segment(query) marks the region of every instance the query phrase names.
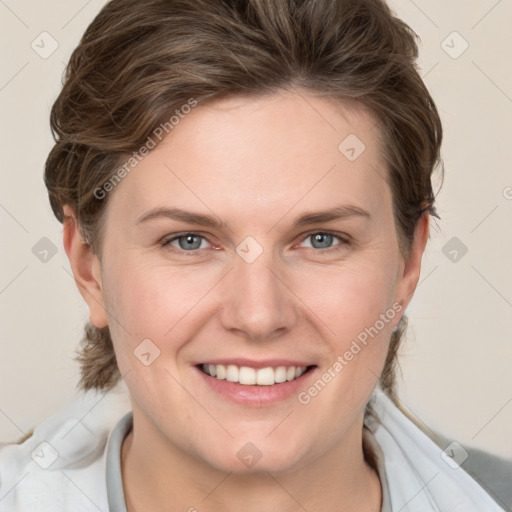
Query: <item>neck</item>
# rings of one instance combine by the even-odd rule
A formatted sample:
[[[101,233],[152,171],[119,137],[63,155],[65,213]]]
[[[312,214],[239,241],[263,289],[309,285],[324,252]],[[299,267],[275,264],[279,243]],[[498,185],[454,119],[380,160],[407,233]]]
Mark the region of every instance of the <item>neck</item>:
[[[122,444],[121,459],[123,483],[128,512],[163,511],[212,512],[220,510],[231,512],[242,510],[249,512],[271,511],[290,512],[305,510],[339,511],[341,504],[343,512],[380,512],[382,496],[380,482],[376,471],[364,461],[361,420],[329,452],[302,466],[285,472],[264,472],[245,474],[227,473],[216,469],[187,453],[160,436],[146,431],[148,425],[143,422],[133,429]]]

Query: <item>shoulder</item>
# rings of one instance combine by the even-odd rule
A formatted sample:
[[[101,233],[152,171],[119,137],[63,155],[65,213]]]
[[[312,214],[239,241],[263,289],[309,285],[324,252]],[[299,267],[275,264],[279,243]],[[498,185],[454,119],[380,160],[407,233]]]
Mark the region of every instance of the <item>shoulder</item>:
[[[389,396],[377,387],[372,400],[372,414],[368,414],[368,426],[373,429],[378,442],[382,445],[386,461],[390,460],[390,465],[395,474],[390,483],[391,490],[399,490],[412,483],[414,487],[422,483],[430,499],[439,500],[439,510],[479,510],[496,510],[495,504],[505,511],[512,512],[512,458],[503,457],[455,440],[446,432],[434,430],[409,411],[396,396]],[[427,488],[433,474],[437,478],[435,487]],[[398,482],[396,474],[401,478]]]
[[[442,450],[448,453],[455,453],[459,463],[460,467],[482,486],[498,503],[508,511],[512,511],[512,458],[506,458],[475,447],[465,443],[461,443],[454,441],[437,431],[433,440]]]
[[[129,400],[118,393],[104,394],[92,391],[78,393],[71,403],[36,426],[31,435],[17,443],[0,444],[0,509],[7,510],[38,512],[48,511],[57,512],[71,510],[78,512],[108,510],[105,481],[106,447],[111,432],[116,422],[129,408]]]

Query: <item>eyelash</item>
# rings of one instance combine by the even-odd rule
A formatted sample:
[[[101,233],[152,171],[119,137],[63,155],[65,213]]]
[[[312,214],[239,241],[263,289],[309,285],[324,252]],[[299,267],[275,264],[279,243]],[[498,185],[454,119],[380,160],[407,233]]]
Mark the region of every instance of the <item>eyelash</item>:
[[[301,239],[301,243],[314,235],[320,234],[333,236],[341,242],[326,249],[307,248],[317,252],[330,253],[340,250],[344,247],[350,245],[350,239],[345,235],[329,231],[314,231],[309,233],[308,233]],[[171,247],[180,253],[187,255],[194,256],[204,249],[196,249],[188,251],[169,245],[174,241],[186,236],[195,236],[207,240],[205,236],[195,232],[185,232],[175,235],[171,238],[164,239],[161,243],[161,247]]]

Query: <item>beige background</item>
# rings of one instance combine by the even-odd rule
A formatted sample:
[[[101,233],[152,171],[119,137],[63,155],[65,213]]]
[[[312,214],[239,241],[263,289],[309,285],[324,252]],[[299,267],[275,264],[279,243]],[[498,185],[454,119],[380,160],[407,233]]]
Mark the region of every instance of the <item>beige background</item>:
[[[447,176],[437,200],[441,221],[432,223],[431,239],[424,259],[420,284],[408,312],[411,322],[410,337],[402,352],[400,394],[407,407],[421,419],[456,440],[512,457],[512,342],[512,69],[510,65],[512,8],[511,0],[395,0],[390,6],[422,37],[420,70],[438,106],[445,128],[443,152]],[[35,1],[0,0],[0,93],[1,125],[0,222],[2,237],[0,271],[1,352],[0,357],[0,441],[14,440],[73,397],[78,376],[77,367],[72,358],[88,313],[75,287],[62,246],[61,227],[51,213],[42,179],[44,161],[52,143],[49,127],[49,110],[57,94],[64,65],[87,25],[105,2],[101,0]],[[46,263],[36,258],[41,238],[46,237],[55,245],[56,255],[48,254]],[[468,249],[462,256],[461,243]]]

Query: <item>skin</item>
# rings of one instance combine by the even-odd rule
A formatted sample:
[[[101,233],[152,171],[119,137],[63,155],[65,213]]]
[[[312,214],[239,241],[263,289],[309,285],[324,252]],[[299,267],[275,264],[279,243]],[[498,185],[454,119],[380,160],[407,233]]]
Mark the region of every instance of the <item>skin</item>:
[[[391,334],[412,297],[419,278],[421,259],[428,236],[428,215],[419,220],[410,256],[406,261],[400,253],[378,129],[371,114],[357,104],[337,103],[297,90],[255,98],[232,98],[197,106],[109,195],[101,260],[82,242],[72,210],[68,207],[63,240],[79,288],[89,306],[91,322],[98,327],[110,326],[119,367],[131,395],[135,427],[122,446],[123,480],[128,510],[269,511],[336,511],[343,502],[345,511],[381,511],[381,488],[377,474],[364,462],[362,446],[363,412],[382,372]],[[305,406],[295,396],[273,405],[257,406],[234,404],[211,390],[192,365],[200,361],[229,357],[301,359],[316,365],[317,378],[348,350],[355,337],[374,323],[396,303],[402,310]],[[139,218],[156,207],[176,207],[216,216],[229,227],[219,229],[163,218],[137,223]],[[302,214],[342,205],[356,205],[370,214],[292,228],[293,221]],[[355,161],[349,161],[337,147],[350,134],[356,134],[367,148]],[[160,349],[160,356],[146,367],[133,353],[143,339],[150,339]],[[253,237],[264,250],[254,262],[248,264],[235,250],[247,236]],[[245,467],[236,454],[249,441],[263,456],[253,467]],[[194,242],[195,254],[176,238],[169,247],[160,243],[184,232],[203,236]],[[320,232],[339,233],[350,242],[334,237],[322,243],[310,236]]]

